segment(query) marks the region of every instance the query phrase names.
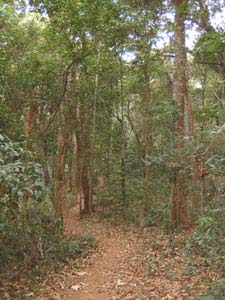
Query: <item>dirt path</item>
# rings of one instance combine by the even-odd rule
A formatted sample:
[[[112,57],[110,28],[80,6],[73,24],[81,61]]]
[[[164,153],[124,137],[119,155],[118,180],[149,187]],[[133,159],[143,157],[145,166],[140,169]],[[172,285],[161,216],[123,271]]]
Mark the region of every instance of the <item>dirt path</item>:
[[[96,238],[98,246],[98,251],[86,260],[84,267],[72,274],[74,284],[61,295],[68,300],[100,300],[123,299],[134,299],[132,291],[137,284],[131,281],[131,277],[133,278],[134,267],[136,267],[133,262],[137,259],[138,249],[139,246],[141,249],[141,241],[134,241],[135,235],[131,236],[131,234],[104,222],[100,223],[96,217],[86,220],[79,220],[78,215],[75,209],[72,209],[67,219],[66,231],[73,234],[82,233],[87,233],[92,235]],[[130,258],[130,262],[129,267],[124,261]],[[135,244],[136,245],[135,249],[131,247]]]
[[[98,219],[96,215],[90,216],[81,220],[79,218],[77,210],[73,207],[70,211],[66,219],[66,230],[67,234],[89,234],[95,237],[97,243],[97,247],[88,257],[80,259],[77,266],[74,269],[68,266],[57,276],[55,281],[52,285],[52,289],[49,297],[43,297],[37,299],[62,300],[197,300],[196,295],[207,289],[207,286],[201,283],[207,276],[212,278],[215,275],[205,270],[203,274],[200,266],[199,272],[189,274],[185,274],[187,266],[182,251],[179,247],[180,240],[184,239],[183,235],[173,237],[172,244],[170,237],[158,229],[150,230],[143,232],[138,231],[134,228],[129,229],[118,227]]]

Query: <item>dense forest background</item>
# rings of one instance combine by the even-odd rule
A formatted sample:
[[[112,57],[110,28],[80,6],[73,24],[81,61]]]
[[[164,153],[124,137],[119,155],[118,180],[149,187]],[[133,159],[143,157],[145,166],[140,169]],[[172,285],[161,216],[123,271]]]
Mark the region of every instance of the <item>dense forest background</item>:
[[[79,203],[81,216],[96,211],[103,218],[122,219],[137,226],[160,226],[169,231],[184,229],[194,230],[193,242],[202,254],[207,253],[224,261],[225,193],[225,55],[224,24],[214,26],[214,21],[224,13],[224,1],[192,0],[150,1],[146,0],[134,1],[93,0],[71,1],[62,0],[0,1],[0,225],[0,262],[5,265],[26,260],[30,266],[38,259],[37,250],[51,237],[59,235],[67,209]],[[186,41],[194,43],[193,47],[188,47]],[[197,36],[192,42],[193,34]]]

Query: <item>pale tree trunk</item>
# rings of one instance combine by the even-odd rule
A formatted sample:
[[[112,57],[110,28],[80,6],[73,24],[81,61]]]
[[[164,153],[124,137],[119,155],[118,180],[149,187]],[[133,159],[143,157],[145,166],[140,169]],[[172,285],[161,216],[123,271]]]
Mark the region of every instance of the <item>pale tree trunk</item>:
[[[92,126],[90,136],[90,159],[89,178],[89,197],[90,207],[90,211],[93,211],[94,209],[93,202],[94,184],[93,185],[94,180],[94,176],[93,172],[94,166],[94,159],[95,141],[96,121],[96,108],[98,97],[99,73],[98,67],[99,69],[99,58],[100,54],[98,52],[97,61],[97,69],[95,75],[95,82],[93,100],[93,109],[92,122]]]
[[[184,171],[182,168],[183,160],[184,160],[182,152],[184,147],[184,121],[185,101],[188,97],[187,82],[187,62],[185,44],[185,27],[184,20],[185,14],[183,11],[183,4],[187,1],[181,0],[172,0],[172,2],[175,6],[176,10],[175,19],[175,64],[176,70],[174,76],[174,95],[176,100],[178,111],[178,115],[175,122],[175,131],[176,145],[178,153],[177,158],[181,167],[181,169],[175,174],[174,179],[172,185],[172,198],[171,217],[171,221],[174,226],[184,225],[185,227],[189,222],[187,206],[187,197],[185,191],[185,176]]]
[[[147,160],[147,155],[149,155],[151,150],[150,148],[151,146],[151,130],[149,125],[150,111],[150,77],[148,67],[148,63],[149,59],[148,55],[146,55],[144,65],[144,98],[143,96],[144,110],[143,118],[144,124],[143,132],[144,146],[144,159]],[[150,203],[150,173],[149,166],[145,163],[143,170],[144,182],[144,211],[147,211],[149,207]]]
[[[44,177],[44,182],[45,186],[47,186],[51,183],[51,179],[49,171],[48,158],[48,153],[46,148],[47,146],[47,142],[43,136],[38,136],[40,137],[36,138],[36,142],[37,152],[40,159],[41,163],[43,167]]]
[[[76,154],[77,162],[76,160],[77,165],[77,169],[78,169],[76,181],[77,183],[77,191],[79,199],[79,205],[80,217],[82,213],[82,201],[83,197],[82,184],[82,132],[80,114],[80,107],[81,106],[77,105],[76,110]]]
[[[127,118],[131,128],[134,134],[137,145],[137,158],[138,164],[140,171],[141,175],[143,171],[143,164],[142,149],[141,138],[139,133],[136,129],[133,120],[132,120],[129,108],[128,107],[128,111]]]
[[[38,105],[36,101],[33,101],[29,107],[26,114],[24,123],[25,139],[25,146],[27,150],[30,146],[30,136],[32,132],[35,136],[35,140],[37,153],[39,157],[43,167],[44,175],[44,182],[46,186],[50,184],[51,180],[48,167],[47,152],[47,151],[46,147],[47,143],[44,136],[40,136],[39,133],[38,129],[44,125],[42,124],[37,124],[37,120],[36,119],[37,115]]]
[[[91,204],[92,206],[92,201],[90,197],[92,197],[90,190],[90,170],[91,166],[90,157],[90,142],[91,144],[90,135],[90,129],[91,131],[90,124],[89,115],[90,111],[89,107],[83,103],[77,107],[76,114],[76,131],[77,153],[77,161],[79,172],[79,182],[81,190],[80,193],[80,213],[89,213],[92,209]],[[83,208],[82,205],[82,197],[83,199]]]
[[[63,202],[65,198],[65,189],[64,191],[65,183],[65,161],[66,147],[65,140],[62,133],[62,129],[60,127],[58,130],[57,152],[56,161],[55,182],[55,187],[53,203],[55,211],[55,218],[58,219],[60,218],[63,223],[64,209],[64,204]]]
[[[78,203],[79,185],[79,170],[78,163],[77,144],[76,137],[74,137],[73,140],[73,153],[72,170],[72,180],[71,184],[72,186],[73,201],[73,205],[79,204]]]
[[[30,135],[32,128],[32,124],[34,120],[35,114],[36,116],[37,106],[37,102],[33,101],[29,107],[26,113],[24,124],[25,138],[25,147],[28,148],[29,148],[30,139]]]
[[[125,138],[126,140],[125,133],[125,127],[124,129],[125,122],[124,105],[123,78],[123,64],[121,59],[120,64],[120,88],[121,108],[121,122],[120,120],[121,128],[121,160],[120,164],[121,178],[121,195],[122,205],[125,206],[127,205],[126,200],[126,163],[125,159],[126,143]]]
[[[57,147],[56,164],[55,177],[55,181],[54,196],[53,203],[55,210],[55,215],[56,219],[60,218],[63,223],[64,219],[64,215],[66,211],[67,207],[65,188],[67,183],[66,179],[65,168],[67,151],[69,147],[72,147],[71,136],[71,130],[72,122],[71,124],[72,116],[72,105],[70,95],[71,97],[71,89],[69,86],[65,95],[65,100],[64,105],[61,105],[59,112],[59,122],[62,126],[58,128]]]
[[[91,147],[91,126],[89,117],[90,115],[91,110],[89,106],[90,105],[83,105],[81,110],[82,112],[82,124],[83,132],[82,139],[83,149],[82,170],[82,186],[84,197],[84,213],[88,213],[93,210],[92,209],[91,204],[92,206],[92,193],[90,189],[90,183],[91,163],[91,159],[90,155]]]

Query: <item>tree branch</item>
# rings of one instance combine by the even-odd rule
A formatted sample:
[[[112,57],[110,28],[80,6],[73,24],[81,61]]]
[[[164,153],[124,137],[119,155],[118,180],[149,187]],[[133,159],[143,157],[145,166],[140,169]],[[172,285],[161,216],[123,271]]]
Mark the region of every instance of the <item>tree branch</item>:
[[[63,77],[64,84],[63,85],[63,90],[56,107],[56,109],[48,123],[45,127],[39,134],[39,136],[41,136],[47,131],[54,121],[58,112],[59,109],[63,101],[64,101],[65,95],[67,91],[68,82],[68,78],[70,70],[75,63],[76,63],[76,59],[74,58],[70,64],[68,65],[64,75],[63,74],[64,79]]]

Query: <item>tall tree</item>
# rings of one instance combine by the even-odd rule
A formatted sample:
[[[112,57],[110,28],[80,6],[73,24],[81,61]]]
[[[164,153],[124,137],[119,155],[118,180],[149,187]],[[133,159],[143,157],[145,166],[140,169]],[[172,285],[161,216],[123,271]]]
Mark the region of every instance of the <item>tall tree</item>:
[[[184,122],[185,112],[185,104],[188,97],[187,78],[187,58],[185,44],[185,18],[188,2],[185,0],[171,0],[175,7],[175,35],[174,39],[175,53],[175,63],[174,86],[174,96],[176,100],[177,106],[177,116],[175,122],[175,135],[178,158],[180,166],[175,175],[172,186],[172,198],[171,219],[173,226],[186,225],[188,224],[187,198],[185,190],[185,174],[182,165],[184,162],[183,152],[184,146],[185,124]]]

